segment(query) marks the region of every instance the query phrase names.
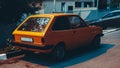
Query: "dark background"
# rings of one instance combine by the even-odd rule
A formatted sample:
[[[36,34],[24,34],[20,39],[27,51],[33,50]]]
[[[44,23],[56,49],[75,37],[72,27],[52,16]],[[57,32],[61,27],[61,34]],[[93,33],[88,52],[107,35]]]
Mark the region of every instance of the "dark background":
[[[40,9],[41,8],[35,7],[35,6],[37,2],[42,2],[42,0],[0,0],[0,49],[6,47],[6,45],[7,41],[6,41],[9,37],[11,39],[12,38],[12,34],[13,30],[17,27],[17,22],[19,22],[23,13],[28,14],[34,14],[35,12],[36,11]]]
[[[16,22],[16,19],[18,21],[22,13],[28,13],[35,14],[33,13],[39,9],[36,7],[35,6],[36,2],[42,2],[42,0],[0,0],[0,14],[1,18],[0,16],[0,22],[3,23],[7,23],[11,21],[12,22]],[[31,5],[32,6],[29,5],[30,3]]]

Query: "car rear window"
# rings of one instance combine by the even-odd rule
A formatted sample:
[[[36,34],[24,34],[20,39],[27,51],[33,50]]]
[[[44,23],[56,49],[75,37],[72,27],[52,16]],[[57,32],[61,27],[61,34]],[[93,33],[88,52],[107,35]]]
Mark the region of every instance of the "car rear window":
[[[40,18],[37,17],[35,18],[29,18],[26,22],[25,20],[24,24],[21,25],[18,29],[18,30],[27,31],[40,32],[44,31],[44,30],[50,19],[51,18],[45,18],[41,17],[43,18],[39,17]]]

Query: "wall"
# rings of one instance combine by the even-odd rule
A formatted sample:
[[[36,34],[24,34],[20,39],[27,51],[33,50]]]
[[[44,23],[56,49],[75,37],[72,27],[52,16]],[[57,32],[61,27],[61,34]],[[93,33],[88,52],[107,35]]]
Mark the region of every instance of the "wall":
[[[66,3],[66,12],[68,10],[68,6],[73,6],[73,10],[74,8],[74,2],[72,1],[57,1],[56,4],[55,8],[56,6],[56,12],[61,12],[61,3],[64,2]],[[53,1],[44,1],[44,13],[52,13],[54,8],[54,4]]]

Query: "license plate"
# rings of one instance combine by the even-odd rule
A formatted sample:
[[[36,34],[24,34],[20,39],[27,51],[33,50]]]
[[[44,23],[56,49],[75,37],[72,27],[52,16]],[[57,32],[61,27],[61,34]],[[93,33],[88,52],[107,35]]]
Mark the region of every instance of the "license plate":
[[[30,38],[21,37],[21,41],[26,42],[33,42],[33,40],[34,39]]]

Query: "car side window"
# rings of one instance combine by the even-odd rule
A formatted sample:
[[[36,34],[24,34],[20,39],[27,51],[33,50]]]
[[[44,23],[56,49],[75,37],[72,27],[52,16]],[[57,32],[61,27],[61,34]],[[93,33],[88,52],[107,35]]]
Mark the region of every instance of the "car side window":
[[[53,25],[52,30],[65,30],[70,29],[70,24],[68,18],[65,16],[59,16],[61,17],[56,17]]]
[[[69,16],[68,18],[70,22],[71,26],[71,28],[78,28],[83,27],[83,23],[81,19],[77,16]]]

